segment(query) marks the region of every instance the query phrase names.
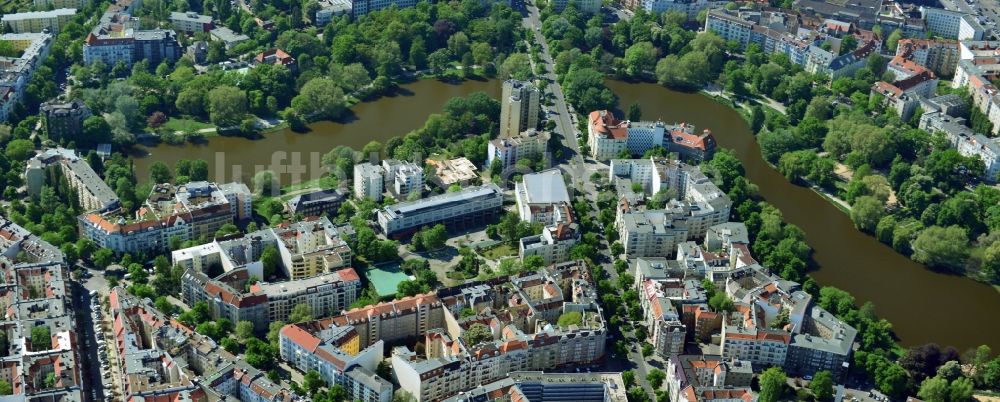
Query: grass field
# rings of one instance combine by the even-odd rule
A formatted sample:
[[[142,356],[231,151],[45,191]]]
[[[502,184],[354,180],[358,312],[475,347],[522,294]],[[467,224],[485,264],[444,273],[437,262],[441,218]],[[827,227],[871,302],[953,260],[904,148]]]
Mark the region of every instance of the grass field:
[[[192,119],[176,118],[170,118],[163,126],[165,129],[173,131],[179,131],[185,133],[208,128],[214,128],[215,126],[209,123],[199,122]]]
[[[506,244],[502,244],[480,252],[484,257],[491,260],[498,260],[502,257],[517,255],[517,250],[511,246]]]

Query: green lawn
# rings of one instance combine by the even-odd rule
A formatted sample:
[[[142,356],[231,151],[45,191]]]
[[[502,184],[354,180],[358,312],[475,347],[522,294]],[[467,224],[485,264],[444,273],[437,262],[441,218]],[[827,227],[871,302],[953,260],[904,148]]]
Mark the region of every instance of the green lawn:
[[[209,123],[200,122],[192,119],[178,118],[171,117],[163,126],[165,129],[173,131],[180,131],[185,133],[208,128],[214,128],[215,126]]]
[[[512,246],[506,244],[502,244],[480,252],[483,257],[492,260],[498,260],[502,257],[513,256],[517,254],[517,250]]]
[[[391,296],[395,294],[399,283],[410,279],[410,277],[400,269],[398,265],[392,264],[379,267],[372,267],[367,270],[365,274],[369,281],[375,288],[380,297]]]

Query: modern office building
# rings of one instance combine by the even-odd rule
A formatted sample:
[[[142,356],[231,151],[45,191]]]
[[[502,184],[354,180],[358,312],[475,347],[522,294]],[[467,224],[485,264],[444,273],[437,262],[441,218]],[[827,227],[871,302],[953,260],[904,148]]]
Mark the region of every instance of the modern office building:
[[[201,15],[194,12],[171,12],[169,18],[172,28],[176,31],[184,32],[189,34],[209,32],[213,29],[212,16]]]
[[[78,139],[82,134],[84,120],[91,116],[91,111],[80,99],[74,99],[69,102],[57,102],[55,101],[43,103],[40,107],[40,112],[45,118],[45,122],[46,132],[49,138],[57,141],[64,138],[69,139]]]
[[[36,197],[40,195],[42,188],[46,185],[57,185],[49,181],[58,176],[50,175],[50,169],[56,169],[66,179],[69,186],[76,191],[78,201],[83,210],[104,214],[114,212],[121,208],[121,204],[117,195],[91,167],[87,162],[79,158],[73,150],[61,148],[52,148],[44,151],[28,160],[24,174],[27,189],[29,194]]]
[[[495,161],[499,161],[504,170],[516,165],[519,160],[541,156],[547,151],[548,134],[544,132],[540,132],[534,129],[528,129],[514,136],[505,138],[502,137],[491,140],[488,145],[487,162],[487,166],[492,166]]]
[[[91,212],[79,216],[80,235],[94,242],[97,246],[112,249],[117,253],[156,252],[167,250],[172,241],[185,241],[211,238],[223,225],[234,222],[241,212],[247,210],[247,204],[251,198],[245,186],[224,187],[208,182],[193,182],[182,185],[160,184],[155,185],[144,205],[134,217],[103,215]],[[234,190],[242,193],[232,194]]]
[[[510,138],[515,137],[525,130],[537,128],[540,109],[540,90],[530,82],[508,79],[502,83],[500,130],[499,138]]]
[[[384,171],[378,164],[364,163],[355,164],[353,168],[354,173],[353,177],[354,197],[359,200],[370,199],[379,203],[382,199],[384,188]]]
[[[61,8],[49,11],[35,11],[6,14],[1,19],[6,31],[14,33],[40,33],[44,31],[53,35],[57,35],[60,31],[61,27],[70,22],[77,11],[75,8]]]
[[[459,191],[441,194],[414,201],[403,202],[381,208],[377,214],[377,221],[383,233],[390,238],[402,238],[425,227],[444,224],[449,230],[477,226],[493,221],[502,214],[503,192],[495,183],[481,186],[467,187]]]
[[[89,65],[99,60],[107,66],[115,66],[119,61],[130,67],[134,63],[145,59],[150,66],[156,66],[165,61],[172,63],[178,60],[182,55],[183,51],[178,42],[174,31],[158,29],[148,30],[140,30],[138,20],[127,13],[115,11],[117,6],[113,5],[102,16],[98,23],[84,40],[83,51],[83,59],[85,64]]]
[[[321,27],[331,22],[334,17],[352,14],[353,5],[351,0],[324,0],[319,2],[320,7],[316,12],[314,16],[314,22],[316,26]]]

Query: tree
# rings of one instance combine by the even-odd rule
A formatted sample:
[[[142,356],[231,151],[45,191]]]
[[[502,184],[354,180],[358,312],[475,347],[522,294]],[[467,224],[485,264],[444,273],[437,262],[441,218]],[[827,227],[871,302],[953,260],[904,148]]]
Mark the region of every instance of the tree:
[[[220,127],[231,127],[238,126],[248,112],[248,103],[246,93],[240,89],[224,85],[220,85],[209,92],[207,96],[210,121]]]
[[[834,391],[834,385],[831,372],[824,370],[816,373],[810,383],[810,387],[817,401],[828,401],[833,399]]]
[[[469,347],[493,340],[493,335],[489,327],[481,323],[475,323],[467,330],[462,334],[462,338],[468,347]]]
[[[92,261],[94,264],[101,268],[106,268],[113,262],[114,256],[114,251],[108,248],[100,248],[93,254]]]
[[[629,105],[627,115],[627,119],[631,121],[640,121],[642,116],[642,112],[640,104],[637,102]]]
[[[303,377],[303,386],[310,395],[314,395],[322,387],[326,386],[326,382],[322,378],[319,372],[314,370],[309,370]]]
[[[30,334],[31,334],[31,347],[33,351],[42,351],[52,349],[52,340],[50,328],[46,325],[32,327]]]
[[[169,183],[171,180],[171,170],[166,164],[161,161],[156,161],[150,166],[149,170],[150,178],[151,182],[156,183]]]
[[[273,277],[276,273],[281,264],[281,257],[276,247],[272,245],[267,245],[261,254],[260,260],[263,266],[263,273],[265,279]]]
[[[292,107],[308,119],[337,119],[346,109],[346,99],[342,89],[338,87],[332,79],[321,77],[317,77],[307,82],[300,91],[299,95],[292,99]]]
[[[958,226],[941,227],[937,226],[931,226],[922,231],[912,243],[913,253],[911,257],[916,261],[934,268],[944,269],[953,272],[963,272],[964,264],[969,255],[968,240],[966,229]]]
[[[710,298],[709,302],[709,306],[713,308],[716,311],[722,312],[726,312],[733,311],[734,305],[733,301],[723,292],[719,292]]]
[[[653,368],[647,373],[646,378],[654,390],[659,389],[662,385],[666,377],[665,373],[661,369]]]
[[[891,32],[887,38],[886,42],[887,48],[893,51],[898,47],[898,41],[903,38],[903,34],[901,30],[897,28]]]
[[[12,386],[8,381],[4,380],[0,380],[0,395],[11,395],[13,394],[13,390]]]
[[[995,241],[985,249],[981,266],[981,272],[990,282],[997,283],[1000,279],[1000,241]]]
[[[112,128],[102,116],[93,115],[85,119],[83,125],[83,137],[75,139],[78,146],[93,145],[103,143],[110,143],[112,140]]]
[[[649,71],[653,71],[656,63],[656,48],[649,42],[639,42],[631,46],[626,50],[624,60],[626,67],[626,74],[632,77],[637,77],[642,75]]]
[[[761,402],[777,402],[781,397],[784,392],[787,380],[786,375],[779,367],[771,367],[763,372],[760,377],[760,391],[758,400]]]
[[[245,342],[250,339],[254,337],[254,324],[249,321],[242,320],[237,322],[235,329],[236,338],[242,342]]]
[[[523,53],[514,53],[507,57],[501,65],[499,71],[499,75],[501,79],[512,78],[523,81],[529,79],[532,75],[530,61],[528,55]]]
[[[883,203],[871,196],[861,196],[856,199],[850,213],[851,218],[857,228],[868,233],[873,233],[877,225],[885,214],[885,209]]]
[[[582,324],[582,314],[579,312],[574,311],[561,314],[557,321],[557,322],[560,327],[566,328],[572,325],[578,325]]]
[[[311,310],[308,304],[300,303],[295,305],[290,313],[288,318],[290,323],[298,323],[312,320],[313,318]]]
[[[33,156],[35,147],[32,141],[25,139],[15,139],[8,143],[5,150],[5,155],[8,159],[16,161],[25,161]]]

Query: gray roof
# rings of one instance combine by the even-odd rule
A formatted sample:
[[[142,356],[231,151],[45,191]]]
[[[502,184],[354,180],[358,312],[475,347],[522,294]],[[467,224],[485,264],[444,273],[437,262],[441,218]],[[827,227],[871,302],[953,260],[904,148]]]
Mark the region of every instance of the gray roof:
[[[567,191],[565,182],[561,173],[558,169],[551,169],[540,172],[524,175],[522,181],[528,198],[528,202],[534,204],[554,204],[571,201]]]
[[[449,206],[451,204],[468,202],[481,197],[502,197],[504,192],[496,185],[491,183],[486,185],[469,187],[463,189],[457,192],[451,192],[422,199],[414,201],[400,203],[386,207],[384,210],[389,213],[396,215],[406,215],[412,213],[418,213],[426,209],[441,208]]]
[[[813,306],[809,316],[818,330],[816,334],[801,333],[793,334],[791,346],[813,349],[845,356],[851,353],[854,340],[857,334],[857,330],[818,306]]]

